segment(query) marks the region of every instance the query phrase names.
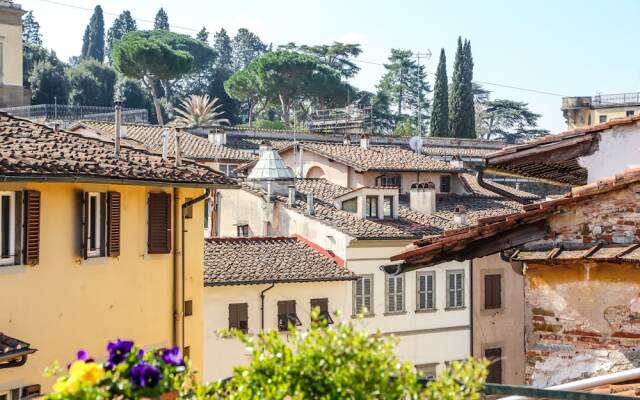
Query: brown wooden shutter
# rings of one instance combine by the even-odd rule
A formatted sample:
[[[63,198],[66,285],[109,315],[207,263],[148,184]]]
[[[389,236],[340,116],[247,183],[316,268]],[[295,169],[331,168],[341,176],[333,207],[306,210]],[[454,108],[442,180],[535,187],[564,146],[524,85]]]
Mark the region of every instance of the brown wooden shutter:
[[[23,254],[24,264],[29,265],[37,265],[39,261],[40,233],[41,196],[39,191],[27,190],[24,193],[24,233]]]
[[[491,349],[485,349],[485,358],[487,358],[490,363],[488,369],[487,383],[502,384],[502,348],[493,348]]]
[[[321,312],[328,312],[328,300],[327,298],[323,298],[321,299],[311,299],[310,302],[311,309],[313,309],[317,306],[319,308]]]
[[[485,275],[484,279],[485,288],[484,293],[485,300],[484,309],[497,309],[501,308],[501,275],[497,274],[493,274],[489,275]]]
[[[33,398],[40,395],[41,393],[41,387],[39,384],[36,384],[32,385],[26,386],[22,388],[22,394],[21,398],[25,399],[26,398]]]
[[[150,193],[148,204],[148,252],[151,254],[166,254],[171,252],[171,195],[168,193]]]
[[[116,257],[120,255],[121,239],[120,241],[121,229],[121,193],[112,191],[107,193],[107,241],[106,239],[107,256],[112,257]]]
[[[248,315],[248,303],[237,303],[235,304],[229,304],[229,329],[237,329],[241,330],[246,331],[247,327]]]
[[[242,304],[238,304],[237,316],[238,320],[238,329],[246,333],[248,332],[248,304],[246,303],[240,303]]]

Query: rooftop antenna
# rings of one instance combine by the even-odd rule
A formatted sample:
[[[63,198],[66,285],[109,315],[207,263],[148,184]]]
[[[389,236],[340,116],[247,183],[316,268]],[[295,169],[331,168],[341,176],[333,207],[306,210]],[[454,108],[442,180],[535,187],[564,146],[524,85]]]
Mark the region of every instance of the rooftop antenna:
[[[163,161],[166,161],[168,157],[168,146],[169,134],[168,129],[165,128],[162,135],[162,157]]]
[[[121,136],[122,122],[122,101],[118,100],[114,102],[115,108],[115,137],[114,156],[117,161],[120,157]]]
[[[421,86],[422,80],[419,78],[417,92],[418,90],[417,107],[417,114],[418,136],[422,137],[422,130],[421,99],[421,93],[422,95]],[[432,54],[428,48],[425,53],[418,52],[413,55],[417,58],[418,74],[419,72],[420,74],[421,58],[425,58],[426,61],[428,61]]]
[[[181,128],[176,128],[174,138],[175,136],[175,163],[177,167],[181,167],[182,165],[181,152],[181,134],[182,136]]]

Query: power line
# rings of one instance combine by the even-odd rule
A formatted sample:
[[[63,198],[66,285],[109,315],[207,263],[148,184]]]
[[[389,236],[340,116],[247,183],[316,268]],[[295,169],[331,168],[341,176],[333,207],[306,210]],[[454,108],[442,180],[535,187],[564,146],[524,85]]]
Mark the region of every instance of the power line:
[[[545,91],[520,87],[511,85],[482,81],[474,80],[474,82],[481,84],[529,92],[539,94],[549,95],[559,97],[567,97],[561,94]],[[92,12],[93,8],[84,7],[53,0],[38,0],[38,1],[51,4],[85,11]],[[188,27],[170,24],[172,28],[192,32],[198,32],[201,30]],[[382,66],[386,65],[383,63],[365,60],[355,59],[352,61],[359,63]],[[141,18],[133,17],[136,21],[150,24],[154,24],[154,21]],[[121,14],[109,12],[103,10],[104,14],[117,17]],[[428,75],[435,75],[434,73],[424,72]]]

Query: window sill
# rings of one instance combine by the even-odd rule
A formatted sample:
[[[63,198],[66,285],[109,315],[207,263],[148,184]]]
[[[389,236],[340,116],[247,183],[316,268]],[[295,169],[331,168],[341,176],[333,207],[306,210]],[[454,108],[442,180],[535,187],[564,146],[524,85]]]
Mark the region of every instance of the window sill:
[[[466,306],[463,306],[459,307],[447,307],[443,310],[448,311],[454,311],[465,310],[466,308]]]
[[[438,309],[434,308],[432,309],[419,309],[415,310],[416,315],[417,314],[426,313],[434,313],[438,311]]]
[[[493,309],[482,309],[480,310],[480,314],[484,316],[491,315],[503,314],[504,310],[503,308],[495,308]]]
[[[407,314],[407,311],[395,311],[393,312],[386,312],[382,315],[386,316],[403,315]]]
[[[375,314],[366,314],[361,316],[364,318],[372,318],[376,316]],[[360,315],[351,315],[352,320],[353,319],[356,319],[360,317]]]

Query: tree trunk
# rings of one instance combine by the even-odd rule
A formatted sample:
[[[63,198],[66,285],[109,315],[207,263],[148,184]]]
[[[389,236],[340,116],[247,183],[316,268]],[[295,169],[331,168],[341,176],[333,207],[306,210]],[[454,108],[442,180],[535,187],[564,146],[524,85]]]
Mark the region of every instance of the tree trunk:
[[[149,90],[151,94],[155,109],[156,113],[157,121],[160,126],[164,126],[164,121],[163,119],[161,106],[159,101],[155,87],[155,80],[150,78],[148,83],[146,79],[143,79]]]
[[[253,109],[254,105],[254,104],[251,98],[249,101],[248,120],[248,127],[251,128],[252,126]]]
[[[282,112],[282,118],[285,125],[285,126],[289,127],[289,121],[290,117],[289,112],[289,104],[285,97],[281,94],[280,93],[279,98],[281,104]]]

